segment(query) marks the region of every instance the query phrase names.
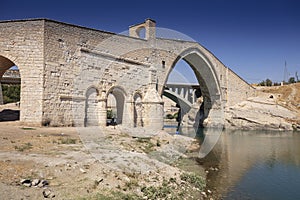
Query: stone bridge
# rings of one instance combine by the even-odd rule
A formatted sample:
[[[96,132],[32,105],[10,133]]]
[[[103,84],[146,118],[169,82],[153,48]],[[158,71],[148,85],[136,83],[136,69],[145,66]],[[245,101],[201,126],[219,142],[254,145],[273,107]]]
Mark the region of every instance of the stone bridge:
[[[207,126],[216,126],[224,124],[224,111],[228,107],[255,95],[255,90],[235,73],[219,61],[213,54],[196,42],[160,38],[156,38],[156,22],[148,18],[144,23],[134,25],[129,27],[129,36],[87,28],[46,19],[35,19],[31,20],[4,21],[0,22],[0,78],[11,66],[19,66],[21,82],[20,121],[26,124],[34,125],[67,126],[106,126],[107,117],[108,97],[112,95],[115,99],[117,107],[117,122],[128,127],[136,127],[140,126],[161,129],[163,125],[163,103],[161,97],[165,89],[169,74],[180,59],[185,60],[194,71],[199,83],[204,102],[204,118]],[[145,36],[141,35],[144,29]]]

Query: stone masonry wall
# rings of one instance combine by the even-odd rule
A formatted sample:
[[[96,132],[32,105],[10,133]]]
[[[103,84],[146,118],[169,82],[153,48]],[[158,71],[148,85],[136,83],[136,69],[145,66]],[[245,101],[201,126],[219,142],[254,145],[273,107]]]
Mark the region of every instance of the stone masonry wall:
[[[98,32],[61,23],[50,21],[46,21],[45,28],[45,68],[44,73],[45,79],[45,83],[44,100],[45,107],[44,108],[43,123],[58,126],[65,125],[69,126],[74,124],[74,116],[76,119],[76,113],[84,113],[85,95],[86,90],[92,85],[98,86],[98,83],[92,83],[92,79],[100,76],[101,70],[94,72],[94,74],[86,80],[81,81],[79,77],[84,69],[84,64],[82,61],[80,49],[98,40],[98,42],[111,35],[103,32]],[[92,66],[93,62],[89,65]]]
[[[45,27],[45,69],[44,73],[45,79],[45,86],[44,97],[45,103],[43,120],[45,124],[49,123],[52,125],[83,125],[84,123],[86,104],[86,93],[89,88],[94,87],[100,95],[104,91],[106,99],[110,89],[116,87],[124,88],[125,104],[124,110],[131,116],[132,111],[133,95],[138,91],[144,92],[149,82],[149,64],[139,63],[136,58],[131,58],[126,55],[128,51],[136,51],[136,49],[141,49],[146,42],[143,40],[130,38],[113,34],[55,22],[47,21]],[[126,117],[124,123],[133,124],[133,118],[126,122]],[[140,55],[147,56],[147,52],[141,50]]]
[[[43,73],[44,53],[43,49],[44,39],[44,20],[38,20],[24,21],[0,22],[0,55],[9,60],[19,67],[21,78],[21,96],[20,107],[21,111],[20,116],[21,121],[31,124],[40,125],[42,117],[43,96]],[[0,70],[6,70],[6,67],[0,66]]]

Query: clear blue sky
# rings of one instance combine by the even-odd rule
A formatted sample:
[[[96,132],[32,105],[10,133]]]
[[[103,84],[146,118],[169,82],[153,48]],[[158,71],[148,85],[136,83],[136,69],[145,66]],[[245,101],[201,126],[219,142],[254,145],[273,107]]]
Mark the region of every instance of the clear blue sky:
[[[300,74],[300,1],[296,0],[189,0],[182,1],[166,0],[133,1],[135,0],[118,1],[112,0],[108,1],[92,0],[79,1],[69,0],[29,0],[25,1],[1,0],[0,20],[5,20],[31,18],[48,18],[65,22],[118,33],[127,30],[129,25],[142,22],[146,17],[156,20],[158,27],[166,28],[178,31],[187,35],[204,46],[225,64],[250,83],[269,78],[274,81],[282,81],[283,77],[285,61],[287,62],[287,69],[292,77],[297,70]]]

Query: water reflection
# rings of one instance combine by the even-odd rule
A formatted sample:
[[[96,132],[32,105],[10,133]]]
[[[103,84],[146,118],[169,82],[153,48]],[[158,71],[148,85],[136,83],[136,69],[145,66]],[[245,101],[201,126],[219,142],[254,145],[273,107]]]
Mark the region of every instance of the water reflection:
[[[204,158],[198,159],[198,163],[204,166],[207,172],[207,177],[208,188],[214,192],[214,199],[274,199],[299,199],[300,195],[300,134],[291,132],[251,131],[231,131],[227,130],[223,131],[217,143],[209,154]],[[204,129],[196,131],[189,129],[183,129],[181,134],[197,138],[201,141],[205,140],[205,135],[209,132],[213,135],[218,135],[218,133],[212,133],[213,129],[209,131]],[[214,130],[219,132],[221,130]]]
[[[203,161],[203,163],[207,162],[211,165],[216,167],[220,170],[209,173],[208,178],[209,187],[213,188],[225,199],[282,199],[282,194],[285,199],[294,199],[300,197],[299,190],[294,190],[286,189],[287,185],[290,188],[300,188],[300,135],[295,133],[270,132],[254,131],[249,132],[243,131],[224,131],[221,136],[217,144],[212,151]],[[299,178],[294,179],[295,176]]]

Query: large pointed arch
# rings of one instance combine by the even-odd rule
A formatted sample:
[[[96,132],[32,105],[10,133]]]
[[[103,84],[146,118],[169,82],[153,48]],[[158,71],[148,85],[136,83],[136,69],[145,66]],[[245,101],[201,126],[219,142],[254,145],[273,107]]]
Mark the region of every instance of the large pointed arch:
[[[197,79],[199,83],[201,91],[204,101],[204,119],[209,118],[212,120],[211,124],[223,124],[222,118],[223,114],[221,111],[222,105],[222,101],[221,88],[213,62],[209,60],[201,50],[197,48],[189,48],[184,50],[175,58],[170,66],[167,71],[164,81],[165,86],[171,72],[179,60],[182,59],[187,62],[194,72]]]

